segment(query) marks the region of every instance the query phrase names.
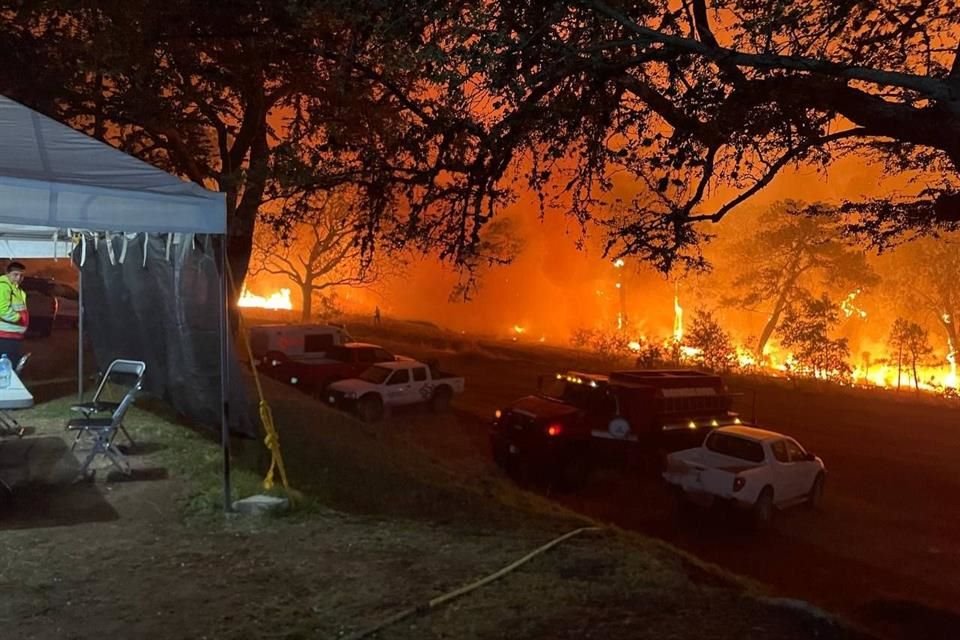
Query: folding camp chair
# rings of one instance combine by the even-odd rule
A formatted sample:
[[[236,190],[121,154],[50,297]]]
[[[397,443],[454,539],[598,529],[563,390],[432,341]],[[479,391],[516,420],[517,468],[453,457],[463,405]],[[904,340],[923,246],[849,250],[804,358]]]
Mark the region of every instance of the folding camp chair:
[[[99,414],[113,413],[119,405],[118,401],[110,399],[117,396],[116,388],[122,389],[124,394],[134,388],[139,389],[142,384],[146,368],[145,362],[139,361],[117,359],[110,364],[101,379],[91,401],[72,405],[71,410],[81,413],[84,418],[92,418]],[[119,429],[132,447],[135,443],[121,422]],[[86,431],[79,429],[71,449],[72,451]]]
[[[0,410],[0,436],[14,436],[21,438],[24,433],[24,429],[16,419],[11,411],[5,410]],[[19,378],[32,353],[28,352],[19,359],[15,367],[15,372]]]
[[[81,467],[80,476],[86,476],[90,465],[98,455],[105,455],[118,470],[127,475],[131,475],[131,467],[126,457],[113,442],[118,431],[122,429],[122,425],[125,415],[134,402],[137,394],[140,389],[141,383],[137,382],[127,393],[113,411],[109,417],[92,417],[74,418],[69,421],[67,426],[68,430],[78,431],[78,436],[84,433],[92,437],[92,447]]]

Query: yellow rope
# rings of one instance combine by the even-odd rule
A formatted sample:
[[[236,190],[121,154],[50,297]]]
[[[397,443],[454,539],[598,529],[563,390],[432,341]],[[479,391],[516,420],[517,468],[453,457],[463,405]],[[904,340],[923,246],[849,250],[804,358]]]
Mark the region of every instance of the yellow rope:
[[[271,409],[265,398],[251,347],[243,323],[243,317],[238,312],[238,330],[250,363],[259,399],[259,414],[264,428],[265,434],[263,442],[271,453],[271,462],[262,484],[267,491],[274,487],[274,476],[278,471],[283,488],[292,503],[299,498],[299,493],[290,487],[287,476],[280,446],[279,434],[274,423]],[[231,292],[236,290],[233,274],[228,262],[227,269]]]

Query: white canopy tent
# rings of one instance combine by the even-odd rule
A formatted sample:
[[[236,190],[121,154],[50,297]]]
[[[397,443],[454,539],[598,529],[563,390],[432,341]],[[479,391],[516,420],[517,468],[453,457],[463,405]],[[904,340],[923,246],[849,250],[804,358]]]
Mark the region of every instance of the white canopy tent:
[[[4,96],[0,96],[0,256],[12,258],[45,258],[68,257],[73,249],[73,238],[89,232],[126,233],[206,234],[226,236],[225,194],[213,192],[169,174],[39,113]],[[227,327],[225,270],[221,267],[221,427],[224,451],[225,498],[229,509],[229,436],[226,418]]]

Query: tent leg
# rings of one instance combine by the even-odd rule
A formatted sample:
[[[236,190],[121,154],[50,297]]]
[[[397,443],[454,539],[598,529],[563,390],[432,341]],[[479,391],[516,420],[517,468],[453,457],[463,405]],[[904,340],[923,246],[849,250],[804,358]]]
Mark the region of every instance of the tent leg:
[[[221,403],[221,443],[223,459],[223,485],[224,507],[225,512],[232,512],[231,483],[230,438],[228,422],[228,415],[229,407],[228,403],[229,375],[227,352],[228,342],[230,338],[229,327],[229,316],[227,311],[228,295],[227,258],[227,236],[223,234],[221,238],[220,301],[220,333]]]
[[[78,396],[77,400],[79,404],[83,402],[84,384],[84,308],[82,267],[78,267]]]

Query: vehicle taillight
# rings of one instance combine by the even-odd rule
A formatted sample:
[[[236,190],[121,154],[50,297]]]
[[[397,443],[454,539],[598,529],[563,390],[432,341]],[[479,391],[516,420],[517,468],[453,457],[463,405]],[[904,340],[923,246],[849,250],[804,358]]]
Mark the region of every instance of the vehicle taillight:
[[[558,424],[552,424],[547,427],[546,431],[547,435],[552,437],[561,435],[563,430],[562,425]]]
[[[733,492],[737,492],[741,490],[745,485],[746,479],[738,476],[733,479]]]

